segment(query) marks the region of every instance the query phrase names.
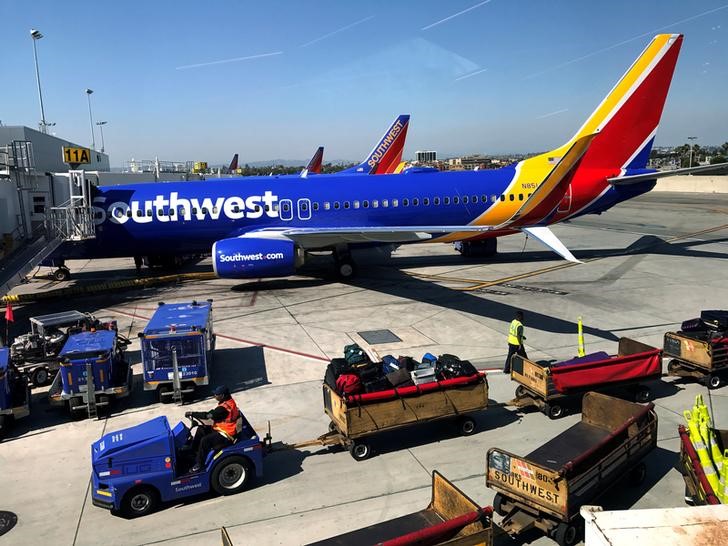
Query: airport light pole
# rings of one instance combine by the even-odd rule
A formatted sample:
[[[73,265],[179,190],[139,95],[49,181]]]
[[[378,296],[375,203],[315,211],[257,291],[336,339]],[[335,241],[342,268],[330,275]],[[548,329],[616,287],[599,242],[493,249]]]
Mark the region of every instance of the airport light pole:
[[[691,141],[690,146],[689,167],[689,168],[692,167],[693,151],[694,144],[691,142],[699,138],[696,136],[687,136],[688,140]]]
[[[96,150],[95,149],[95,141],[94,124],[92,114],[91,106],[90,97],[93,92],[92,89],[87,88],[85,91],[87,95],[90,123],[92,138],[92,149]]]
[[[36,42],[44,37],[41,32],[35,29],[31,29],[30,34],[33,42],[33,46],[36,76],[38,91],[41,114],[40,129],[42,133],[47,134],[47,124],[45,118],[43,101],[39,73]]]
[[[98,121],[100,122],[96,122],[96,125],[100,127],[101,137],[102,146],[101,151],[102,153],[105,152],[104,136],[103,131],[103,126],[109,122],[106,121]]]

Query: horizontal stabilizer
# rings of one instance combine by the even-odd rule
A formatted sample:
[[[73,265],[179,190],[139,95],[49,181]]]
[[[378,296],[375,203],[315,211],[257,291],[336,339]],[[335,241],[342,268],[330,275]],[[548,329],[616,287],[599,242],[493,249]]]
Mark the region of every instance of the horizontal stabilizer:
[[[644,181],[680,175],[699,173],[720,172],[728,170],[728,163],[721,163],[717,164],[684,168],[668,171],[658,171],[654,172],[608,178],[608,182],[614,185],[628,185]]]
[[[575,263],[582,263],[580,260],[576,259],[573,255],[549,228],[544,226],[537,226],[535,227],[531,227],[521,228],[521,230],[532,236],[547,247],[555,252],[568,261]]]

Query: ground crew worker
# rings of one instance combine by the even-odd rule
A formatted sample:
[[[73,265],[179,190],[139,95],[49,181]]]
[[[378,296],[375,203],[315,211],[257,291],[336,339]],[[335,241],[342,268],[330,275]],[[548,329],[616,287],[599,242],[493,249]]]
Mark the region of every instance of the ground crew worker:
[[[511,363],[511,359],[514,354],[517,354],[527,359],[527,355],[523,343],[526,338],[523,334],[524,331],[523,324],[524,317],[522,311],[517,311],[514,319],[510,324],[508,338],[508,352],[503,371],[503,372],[510,375]]]
[[[238,408],[227,387],[219,386],[213,392],[214,396],[218,403],[217,407],[208,412],[186,412],[185,417],[194,417],[198,419],[213,420],[213,426],[203,425],[198,426],[192,443],[192,449],[197,451],[196,462],[189,472],[196,473],[203,469],[208,453],[212,450],[219,450],[233,443],[237,432],[237,422],[241,415]]]

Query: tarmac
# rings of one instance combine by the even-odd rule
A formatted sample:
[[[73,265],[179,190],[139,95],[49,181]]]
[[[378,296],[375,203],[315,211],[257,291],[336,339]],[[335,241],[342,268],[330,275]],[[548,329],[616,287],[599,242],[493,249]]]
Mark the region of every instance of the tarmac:
[[[34,390],[31,416],[19,422],[0,446],[0,509],[18,514],[18,525],[0,539],[5,544],[142,544],[195,545],[220,544],[220,527],[225,526],[235,544],[303,544],[422,509],[430,502],[431,472],[436,469],[483,506],[492,503],[494,493],[484,485],[485,453],[493,446],[525,455],[578,421],[579,414],[552,421],[537,411],[517,410],[504,404],[513,398],[515,385],[502,372],[508,323],[519,308],[525,312],[526,348],[530,358],[567,359],[577,354],[577,318],[583,317],[587,352],[602,350],[615,354],[619,337],[626,336],[661,348],[664,334],[705,309],[728,308],[728,195],[653,193],[620,205],[602,216],[589,216],[552,229],[584,264],[571,265],[522,235],[500,239],[498,257],[478,260],[461,258],[450,245],[426,244],[402,246],[387,260],[378,257],[360,258],[359,276],[345,284],[335,279],[327,258],[319,257],[297,277],[259,281],[201,280],[93,295],[65,297],[15,307],[14,334],[27,330],[28,317],[72,308],[118,319],[120,331],[133,340],[128,353],[135,372],[133,396],[116,404],[108,418],[78,421],[48,405],[43,389]],[[218,348],[212,373],[213,383],[229,385],[238,404],[261,435],[270,426],[274,441],[301,442],[325,433],[329,422],[322,409],[321,383],[328,359],[339,356],[345,344],[362,340],[361,332],[388,329],[402,341],[369,346],[380,355],[456,354],[487,371],[492,407],[477,415],[478,433],[460,438],[451,422],[443,421],[377,437],[373,458],[357,463],[346,451],[311,448],[274,452],[265,459],[264,475],[247,491],[230,497],[199,496],[136,520],[126,520],[90,504],[90,444],[104,434],[166,414],[174,425],[186,412],[210,408],[215,404],[207,389],[200,400],[184,406],[163,405],[142,388],[137,337],[159,301],[171,302],[213,298]],[[667,377],[651,385],[659,420],[658,447],[647,457],[648,477],[642,486],[617,485],[599,501],[607,509],[684,507],[682,478],[675,467],[679,448],[678,425],[698,392],[708,399],[717,428],[728,428],[728,386],[711,391],[693,381]],[[66,284],[37,278],[17,291],[40,293],[67,286],[135,277],[132,259],[70,262],[74,278]],[[534,544],[552,544],[549,538],[526,536]],[[187,270],[209,271],[209,260]]]

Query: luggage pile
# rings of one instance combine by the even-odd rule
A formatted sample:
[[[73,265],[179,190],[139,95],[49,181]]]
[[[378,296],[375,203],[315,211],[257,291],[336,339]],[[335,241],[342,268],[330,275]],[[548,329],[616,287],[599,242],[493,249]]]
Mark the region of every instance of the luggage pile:
[[[702,341],[724,341],[723,337],[728,344],[728,311],[724,310],[702,310],[699,318],[691,319],[683,322],[681,326],[681,333]]]
[[[437,357],[429,353],[424,354],[421,363],[408,356],[395,357],[391,355],[384,356],[380,362],[373,362],[362,348],[357,343],[345,346],[343,358],[332,359],[327,368],[324,382],[341,395],[352,395],[385,391],[415,386],[458,378],[479,375],[476,369],[468,360],[461,360],[457,356],[446,354]]]

